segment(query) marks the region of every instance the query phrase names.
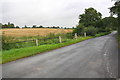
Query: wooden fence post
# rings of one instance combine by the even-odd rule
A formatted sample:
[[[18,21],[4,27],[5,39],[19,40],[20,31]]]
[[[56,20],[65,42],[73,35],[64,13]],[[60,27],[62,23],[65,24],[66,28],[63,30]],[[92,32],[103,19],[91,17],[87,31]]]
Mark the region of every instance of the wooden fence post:
[[[38,39],[36,39],[36,46],[38,46]]]
[[[75,38],[77,41],[77,33],[75,33]]]
[[[84,34],[84,37],[86,37],[86,31]]]
[[[2,31],[2,35],[6,34],[5,33],[5,31]]]
[[[59,38],[59,42],[62,43],[62,40],[60,35]]]

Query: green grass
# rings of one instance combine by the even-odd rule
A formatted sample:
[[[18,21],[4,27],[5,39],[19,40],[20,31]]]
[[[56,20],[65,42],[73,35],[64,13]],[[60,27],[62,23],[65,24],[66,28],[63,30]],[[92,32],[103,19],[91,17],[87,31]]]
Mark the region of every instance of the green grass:
[[[92,38],[93,37],[79,37],[77,40],[73,39],[74,40],[70,40],[68,41],[63,43],[53,44],[46,45],[36,46],[24,48],[17,49],[13,49],[4,51],[1,53],[0,54],[0,58],[2,58],[2,61],[0,62],[5,63],[12,61],[23,58],[30,56],[34,56],[33,55],[45,52],[58,48],[73,44],[78,42]]]
[[[94,36],[97,37],[98,37],[106,35],[112,32],[105,32],[103,33],[99,33]]]

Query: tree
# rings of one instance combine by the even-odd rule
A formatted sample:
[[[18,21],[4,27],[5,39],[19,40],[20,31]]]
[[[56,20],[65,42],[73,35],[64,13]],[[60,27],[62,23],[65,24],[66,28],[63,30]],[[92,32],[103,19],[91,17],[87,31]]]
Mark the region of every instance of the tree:
[[[8,24],[4,24],[3,23],[2,28],[15,28],[15,25],[12,23],[8,22]]]
[[[113,30],[117,30],[118,22],[117,23],[117,18],[113,17],[106,17],[102,19],[103,26],[108,27],[106,28],[111,28]]]
[[[83,30],[85,27],[82,23],[80,24],[73,30],[73,34],[76,33],[79,35],[82,35]]]
[[[40,28],[44,28],[41,24],[39,27]]]
[[[113,15],[117,15],[117,20],[118,18],[117,22],[118,20],[118,32],[120,35],[120,1],[116,1],[114,5],[114,7],[113,5],[110,9],[110,13]]]
[[[60,28],[63,29],[63,27]]]
[[[18,26],[16,26],[16,28],[21,28]]]
[[[93,8],[87,8],[89,9],[85,9],[85,13],[80,15],[79,16],[79,20],[80,18],[79,23],[80,25],[82,23],[85,27],[92,26],[96,26],[97,28],[96,23],[96,22],[100,21],[102,17],[102,14],[100,12],[96,12],[98,11]]]
[[[34,24],[32,28],[36,28],[36,24],[35,26]]]
[[[72,27],[72,29],[75,29],[75,27]]]
[[[58,28],[54,26],[51,28],[53,28],[57,29]]]
[[[27,28],[26,24],[24,28]]]
[[[12,22],[10,27],[12,28],[15,28],[14,24]]]
[[[58,29],[61,27],[57,26]]]
[[[65,26],[64,29],[67,29]]]
[[[8,23],[7,27],[10,28],[15,28],[14,24],[9,22]]]
[[[83,35],[84,32],[86,32],[88,36],[89,35],[93,36],[97,33],[98,29],[97,31],[98,27],[101,27],[102,19],[102,14],[93,8],[89,8],[84,10],[86,11],[82,14],[80,15],[79,16],[79,20],[80,18],[78,25],[74,30],[73,33],[77,33],[79,35]]]
[[[85,27],[82,32],[83,33],[87,32],[85,33],[90,36],[95,36],[95,35],[98,31],[96,30],[98,29],[92,26],[88,26],[90,27]]]
[[[6,24],[2,25],[2,28],[8,28],[8,26],[9,25]]]

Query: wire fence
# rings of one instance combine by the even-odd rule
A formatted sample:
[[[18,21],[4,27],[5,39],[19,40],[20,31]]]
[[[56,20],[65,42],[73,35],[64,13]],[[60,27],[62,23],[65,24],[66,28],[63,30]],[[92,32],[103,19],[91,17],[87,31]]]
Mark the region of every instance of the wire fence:
[[[54,44],[59,43],[59,37],[55,37],[53,38],[40,39],[36,39],[23,41],[14,42],[6,44],[6,46],[9,46],[8,49],[17,48],[22,48],[27,47],[36,46],[48,44]],[[5,45],[4,44],[4,46],[5,46]]]
[[[77,34],[76,32],[73,36],[72,34],[66,35],[65,36],[63,35],[55,37],[45,38],[41,38],[43,39],[38,38],[30,40],[20,41],[16,42],[8,43],[3,44],[3,48],[2,46],[3,50],[7,50],[15,48],[21,48],[28,47],[37,46],[51,44],[56,44],[66,42],[72,39],[77,39]],[[86,35],[85,34],[85,36],[86,36]]]

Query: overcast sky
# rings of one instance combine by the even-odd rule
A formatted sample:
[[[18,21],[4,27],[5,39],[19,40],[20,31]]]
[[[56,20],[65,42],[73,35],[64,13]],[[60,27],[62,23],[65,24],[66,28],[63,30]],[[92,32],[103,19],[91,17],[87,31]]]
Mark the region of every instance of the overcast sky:
[[[110,1],[112,0],[3,0],[1,5],[0,6],[2,5],[2,10],[0,9],[0,16],[1,17],[2,17],[2,23],[12,22],[16,25],[21,26],[27,25],[28,26],[36,25],[51,26],[69,27],[73,27],[73,26],[77,25],[78,21],[78,16],[83,13],[84,13],[85,8],[93,7],[93,8],[97,9],[97,11],[102,13],[103,17],[107,17],[111,14],[109,14],[109,10],[108,8],[112,6],[115,3]],[[1,22],[1,18],[0,17],[0,19]]]

